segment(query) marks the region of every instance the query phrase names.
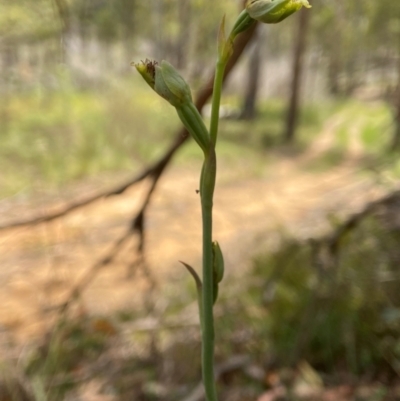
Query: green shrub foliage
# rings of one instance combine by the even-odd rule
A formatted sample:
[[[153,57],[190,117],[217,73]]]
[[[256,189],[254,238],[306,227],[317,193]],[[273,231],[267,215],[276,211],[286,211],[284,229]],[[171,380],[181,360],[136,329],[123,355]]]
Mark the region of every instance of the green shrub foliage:
[[[271,343],[271,351],[279,361],[290,365],[304,359],[317,368],[331,373],[346,370],[358,375],[365,372],[398,372],[400,359],[400,295],[399,289],[400,243],[400,223],[395,219],[400,206],[398,201],[383,207],[375,213],[367,217],[341,237],[335,246],[324,240],[305,243],[288,240],[275,253],[258,257],[255,263],[255,273],[263,279],[262,300],[265,309],[267,330]]]

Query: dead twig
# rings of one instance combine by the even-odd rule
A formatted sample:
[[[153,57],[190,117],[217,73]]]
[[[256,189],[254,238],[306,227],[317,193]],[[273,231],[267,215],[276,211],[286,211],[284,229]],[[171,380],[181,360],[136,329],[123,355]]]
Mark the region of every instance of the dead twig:
[[[188,139],[188,134],[185,128],[181,128],[177,133],[171,145],[160,159],[141,172],[125,182],[110,189],[104,191],[70,203],[64,207],[57,211],[40,216],[35,216],[31,218],[18,220],[0,225],[0,231],[3,230],[39,224],[52,221],[101,199],[122,194],[128,189],[133,186],[148,178],[156,183],[176,152]],[[251,39],[255,31],[256,25],[239,36],[235,43],[233,53],[226,67],[224,81],[233,68]],[[212,94],[214,76],[212,75],[205,85],[198,93],[195,104],[200,112]],[[150,190],[154,192],[154,188]]]
[[[62,303],[60,307],[60,313],[65,313],[73,300],[78,299],[83,291],[90,283],[101,269],[113,262],[118,254],[126,243],[133,235],[138,234],[139,238],[139,241],[137,249],[139,257],[139,263],[134,262],[131,266],[143,265],[144,263],[144,213],[148,205],[159,178],[161,174],[158,174],[157,178],[155,178],[148,192],[140,210],[136,215],[127,231],[116,241],[109,252],[97,262],[93,264],[74,286],[67,297],[65,302]],[[152,287],[155,287],[155,281],[148,270],[146,269],[145,273],[152,285]]]
[[[103,257],[89,268],[77,282],[70,291],[66,299],[62,304],[57,306],[56,309],[59,309],[60,314],[65,314],[74,301],[78,299],[81,295],[84,290],[92,281],[96,276],[99,271],[103,268],[109,265],[113,262],[125,243],[131,238],[135,231],[132,225],[114,244],[109,252]]]
[[[176,140],[170,148],[161,159],[131,179],[117,186],[99,193],[89,196],[81,200],[74,201],[57,211],[41,216],[35,216],[31,218],[18,220],[0,225],[0,231],[3,230],[45,223],[62,217],[80,208],[84,207],[101,199],[122,194],[129,188],[139,183],[148,177],[156,173],[165,162],[168,162],[171,157],[184,141],[180,140],[179,142]]]
[[[323,243],[327,245],[330,252],[333,255],[337,254],[340,244],[341,240],[345,237],[345,235],[359,226],[363,220],[375,212],[378,208],[382,206],[387,205],[396,200],[400,198],[400,188],[380,198],[365,205],[361,211],[357,212],[350,216],[331,233],[331,234],[316,241],[319,243]]]
[[[290,352],[289,365],[294,367],[302,357],[309,344],[312,332],[312,328],[316,323],[315,317],[321,309],[321,305],[327,306],[328,299],[324,293],[325,284],[328,283],[331,292],[334,293],[337,289],[335,281],[335,276],[339,264],[343,241],[347,235],[360,226],[363,222],[367,218],[378,211],[381,207],[390,205],[393,202],[400,200],[400,188],[374,201],[368,203],[359,211],[349,216],[337,227],[330,234],[317,238],[308,239],[308,245],[311,249],[311,264],[315,269],[319,283],[318,288],[309,294],[309,298],[303,314],[298,333],[296,338],[293,342],[293,346]]]

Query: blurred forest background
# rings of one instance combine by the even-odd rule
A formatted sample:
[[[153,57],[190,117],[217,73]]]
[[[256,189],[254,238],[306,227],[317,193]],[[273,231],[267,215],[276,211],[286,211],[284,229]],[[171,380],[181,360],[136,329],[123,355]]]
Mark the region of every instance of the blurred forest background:
[[[177,260],[199,265],[200,213],[196,191],[202,156],[194,144],[185,140],[175,111],[148,88],[131,66],[131,61],[168,59],[189,82],[207,120],[209,110],[206,101],[215,60],[217,30],[224,13],[229,27],[244,4],[233,0],[0,0],[0,400],[86,400],[201,400],[198,321],[194,288]],[[215,205],[216,235],[226,254],[228,271],[215,312],[217,319],[217,368],[221,400],[400,400],[400,187],[400,2],[396,0],[312,0],[312,10],[302,11],[277,26],[260,26],[245,39],[247,44],[227,80],[222,101],[219,152],[220,173]]]

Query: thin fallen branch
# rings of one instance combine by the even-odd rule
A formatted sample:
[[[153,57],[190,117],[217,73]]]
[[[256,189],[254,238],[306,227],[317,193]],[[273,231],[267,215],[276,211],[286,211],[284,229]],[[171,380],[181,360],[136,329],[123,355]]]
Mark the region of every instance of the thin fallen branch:
[[[340,241],[344,238],[346,234],[358,227],[364,219],[376,211],[379,207],[390,204],[392,202],[400,198],[400,189],[398,189],[380,198],[365,205],[361,211],[357,212],[350,216],[331,233],[331,234],[316,241],[319,243],[323,243],[327,245],[329,249],[332,254],[336,254],[340,246]]]
[[[303,246],[310,246],[311,250],[311,265],[315,269],[319,282],[318,288],[310,294],[301,320],[300,327],[289,354],[289,365],[293,367],[299,362],[308,346],[313,331],[312,328],[316,323],[315,316],[318,315],[322,305],[327,306],[326,294],[322,294],[323,298],[323,302],[321,302],[321,293],[318,289],[322,289],[326,288],[326,283],[335,291],[334,281],[333,277],[339,266],[340,256],[342,249],[343,241],[348,234],[355,230],[369,217],[381,209],[381,207],[389,206],[391,203],[400,201],[400,189],[397,189],[382,197],[374,201],[368,203],[359,211],[349,216],[337,227],[327,235],[317,238],[310,238]],[[277,279],[277,273],[272,276]],[[277,266],[281,269],[282,266]]]
[[[378,211],[382,207],[390,205],[393,202],[400,201],[400,190],[398,189],[374,201],[368,203],[359,211],[349,216],[335,229],[327,235],[317,238],[311,238],[305,243],[300,243],[304,246],[309,246],[311,251],[310,264],[315,270],[318,281],[318,287],[308,295],[307,303],[301,317],[300,326],[295,338],[292,342],[292,346],[289,353],[288,366],[294,368],[304,355],[305,350],[307,350],[312,336],[314,326],[317,324],[316,316],[320,313],[322,305],[326,311],[329,306],[330,299],[326,295],[324,288],[328,285],[333,294],[336,290],[334,275],[339,267],[340,257],[345,237],[361,225],[363,221]],[[277,270],[272,275],[275,282],[279,279],[277,271],[282,271],[286,266],[277,266]],[[289,377],[292,385],[294,377]]]
[[[172,150],[173,154],[181,144],[174,143],[166,154],[158,161],[140,173],[136,176],[121,184],[112,188],[87,197],[81,200],[74,201],[57,211],[41,216],[36,216],[26,219],[18,220],[0,225],[0,231],[8,229],[15,228],[49,222],[64,216],[78,209],[104,198],[122,194],[129,188],[139,183],[154,173],[165,162],[164,158],[167,156],[172,157],[168,155]]]
[[[0,225],[0,231],[8,229],[34,225],[51,221],[59,218],[101,199],[122,194],[128,189],[147,178],[157,182],[168,164],[177,151],[188,139],[188,134],[185,128],[181,128],[177,133],[171,145],[160,159],[141,172],[125,182],[112,188],[76,201],[70,203],[64,207],[57,211],[40,216],[36,216],[26,219],[17,220]],[[224,82],[231,71],[242,54],[246,46],[253,36],[256,26],[256,25],[239,36],[235,43],[233,55],[232,55],[225,71]],[[198,93],[196,98],[195,105],[201,113],[204,106],[212,94],[212,90],[214,77],[212,76]]]
[[[325,276],[326,272],[333,271],[338,266],[340,255],[342,242],[345,238],[347,234],[354,230],[368,217],[375,212],[381,207],[387,205],[396,200],[400,199],[400,189],[396,189],[384,196],[374,201],[368,203],[359,211],[350,215],[330,233],[324,236],[317,238],[310,238],[307,242],[311,248],[312,256],[312,263],[314,267],[320,275]]]
[[[70,291],[66,299],[62,304],[50,309],[58,309],[59,313],[64,314],[72,304],[75,300],[79,299],[82,293],[97,275],[100,270],[105,267],[109,265],[113,262],[120,251],[124,245],[133,235],[135,231],[132,225],[114,244],[109,252],[103,257],[89,268],[77,282]]]
[[[132,268],[140,265],[144,266],[144,213],[148,205],[159,178],[161,174],[158,174],[149,190],[140,210],[133,219],[131,224],[127,231],[115,242],[111,250],[103,257],[98,261],[92,265],[73,287],[66,299],[59,307],[59,312],[64,313],[73,301],[73,300],[78,299],[84,290],[96,276],[99,271],[113,262],[128,240],[137,233],[139,237],[139,241],[137,249],[138,253],[139,263],[132,263]],[[144,270],[147,277],[152,284],[152,287],[155,287],[155,280],[147,269]]]

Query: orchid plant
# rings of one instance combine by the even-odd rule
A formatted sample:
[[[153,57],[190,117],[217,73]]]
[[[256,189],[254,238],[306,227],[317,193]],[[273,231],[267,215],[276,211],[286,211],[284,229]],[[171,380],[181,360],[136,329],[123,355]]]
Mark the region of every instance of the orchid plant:
[[[235,22],[229,36],[225,36],[225,17],[221,22],[218,38],[218,54],[215,72],[210,123],[209,130],[193,102],[190,88],[186,82],[173,66],[166,61],[157,62],[148,60],[138,63],[132,63],[140,74],[153,90],[170,103],[175,108],[180,119],[190,134],[200,147],[204,155],[204,161],[200,177],[200,193],[202,220],[202,278],[197,274],[195,269],[186,263],[182,262],[193,277],[197,287],[202,340],[202,374],[206,397],[207,401],[217,401],[217,395],[214,377],[214,326],[213,307],[218,297],[218,287],[223,278],[224,272],[224,262],[223,255],[218,242],[213,241],[213,198],[216,180],[217,165],[216,148],[218,132],[220,102],[224,72],[233,49],[233,44],[237,35],[251,27],[257,21],[269,24],[274,24],[280,22],[303,7],[310,8],[311,6],[307,0],[248,0],[244,9]]]

